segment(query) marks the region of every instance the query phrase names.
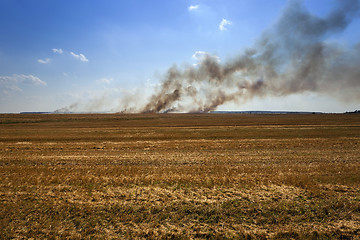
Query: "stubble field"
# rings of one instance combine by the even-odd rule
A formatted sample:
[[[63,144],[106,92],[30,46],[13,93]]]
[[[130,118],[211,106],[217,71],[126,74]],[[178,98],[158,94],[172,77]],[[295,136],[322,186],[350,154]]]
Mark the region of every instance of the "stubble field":
[[[271,115],[213,114],[98,114],[60,115],[2,114],[0,121],[0,238],[71,239],[286,239],[359,239],[360,231],[360,114]]]

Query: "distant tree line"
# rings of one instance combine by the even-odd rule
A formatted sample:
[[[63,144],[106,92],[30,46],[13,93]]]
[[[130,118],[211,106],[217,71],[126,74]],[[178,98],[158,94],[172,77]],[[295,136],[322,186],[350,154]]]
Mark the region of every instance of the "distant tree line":
[[[355,114],[353,113],[358,114],[360,113],[360,110],[356,110],[352,112],[347,112],[345,113]]]

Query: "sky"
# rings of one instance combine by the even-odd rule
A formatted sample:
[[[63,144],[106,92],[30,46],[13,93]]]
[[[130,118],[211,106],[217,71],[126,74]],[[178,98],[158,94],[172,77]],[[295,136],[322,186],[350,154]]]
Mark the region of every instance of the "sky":
[[[179,68],[196,67],[204,58],[210,56],[222,64],[240,56],[260,39],[263,33],[274,26],[292,1],[282,0],[162,0],[147,1],[143,0],[75,0],[0,0],[0,112],[5,113],[54,111],[60,109],[69,109],[75,111],[123,111],[130,102],[132,106],[144,105],[152,95],[157,92],[168,70],[175,65]],[[359,98],[351,99],[316,91],[301,91],[279,96],[275,94],[257,96],[241,101],[230,101],[219,105],[214,110],[269,110],[343,112],[360,109]],[[360,16],[358,12],[344,29],[328,35],[322,40],[351,49],[360,42]],[[339,2],[335,0],[304,0],[299,2],[310,14],[320,17],[328,16]],[[352,84],[354,88],[359,88],[359,81]]]

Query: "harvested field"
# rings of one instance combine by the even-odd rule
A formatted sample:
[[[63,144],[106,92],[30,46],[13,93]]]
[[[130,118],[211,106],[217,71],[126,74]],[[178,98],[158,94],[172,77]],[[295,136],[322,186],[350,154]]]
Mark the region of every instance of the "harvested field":
[[[0,239],[46,238],[64,239],[227,239],[360,239],[360,114],[260,115],[224,114],[54,114],[47,115],[14,114],[2,114],[0,121]]]

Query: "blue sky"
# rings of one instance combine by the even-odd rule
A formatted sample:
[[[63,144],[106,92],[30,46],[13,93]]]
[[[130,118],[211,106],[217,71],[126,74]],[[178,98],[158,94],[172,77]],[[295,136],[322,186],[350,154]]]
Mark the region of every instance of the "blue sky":
[[[0,112],[43,111],[51,111],[75,104],[78,111],[122,111],[122,99],[127,97],[134,102],[134,94],[141,99],[138,104],[146,100],[161,81],[168,68],[174,65],[183,66],[196,64],[204,54],[215,56],[223,62],[235,57],[254,44],[261,34],[275,23],[290,1],[282,0],[156,0],[152,1],[136,0],[127,1],[111,0],[102,1],[98,0],[0,0]],[[237,103],[230,102],[217,108],[227,110],[292,110],[338,112],[360,109],[359,103],[355,101],[343,101],[330,96],[309,92],[287,96],[255,98],[245,102]],[[330,41],[335,41],[344,45],[353,45],[360,41],[360,21],[356,17],[343,32],[329,36]],[[307,0],[302,3],[313,15],[324,16],[336,5],[336,1],[328,0]]]

